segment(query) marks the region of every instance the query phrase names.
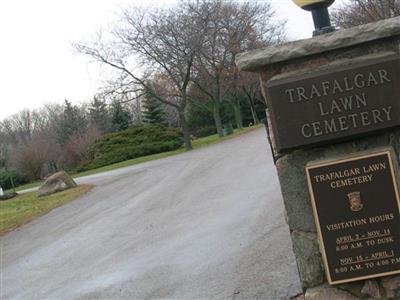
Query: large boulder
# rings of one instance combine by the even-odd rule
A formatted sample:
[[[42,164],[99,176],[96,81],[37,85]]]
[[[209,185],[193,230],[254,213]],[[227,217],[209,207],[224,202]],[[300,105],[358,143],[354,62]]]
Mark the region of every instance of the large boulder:
[[[52,194],[61,191],[77,186],[76,182],[74,181],[70,175],[68,175],[65,171],[61,171],[52,175],[46,179],[44,183],[39,189],[37,192],[38,197],[40,197]]]

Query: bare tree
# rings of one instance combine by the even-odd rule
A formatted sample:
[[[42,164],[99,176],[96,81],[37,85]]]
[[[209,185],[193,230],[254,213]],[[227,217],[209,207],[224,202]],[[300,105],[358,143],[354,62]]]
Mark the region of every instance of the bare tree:
[[[195,55],[203,36],[201,27],[196,26],[196,22],[188,9],[185,1],[178,6],[170,9],[144,11],[135,7],[122,11],[121,22],[106,36],[99,34],[97,41],[90,43],[75,43],[75,48],[81,53],[88,55],[97,61],[110,67],[119,73],[116,90],[126,90],[137,97],[148,94],[162,102],[173,107],[177,110],[184,137],[185,145],[189,151],[192,147],[185,112],[187,101],[187,95],[192,73],[192,69]],[[167,95],[160,94],[160,91],[148,84],[156,74],[164,76],[170,85]]]
[[[343,5],[332,12],[332,17],[335,25],[345,28],[356,26],[384,19],[400,16],[400,0],[350,0]]]
[[[0,167],[9,167],[13,168],[30,180],[40,179],[43,176],[56,171],[66,166],[66,160],[61,145],[70,144],[69,137],[66,138],[65,133],[66,126],[64,117],[65,111],[63,106],[55,104],[49,104],[42,108],[35,110],[24,110],[7,118],[0,122]],[[74,136],[76,144],[74,149],[78,156],[76,161],[81,161],[85,159],[87,152],[83,150],[93,139],[85,136],[89,134],[85,125],[80,128],[83,137],[79,140]],[[85,105],[81,105],[75,110],[84,115]]]
[[[11,155],[11,166],[16,168],[19,171],[29,180],[33,180],[40,179],[44,175],[43,172],[49,159],[52,153],[52,148],[44,136],[36,136],[35,138],[19,144],[18,146],[14,148],[13,152]]]
[[[256,104],[262,105],[262,107],[266,108],[266,104],[261,94],[260,81],[255,74],[251,73],[242,73],[240,79],[240,87],[247,99],[249,104],[254,124],[260,123],[260,121],[256,111]]]
[[[256,111],[256,104],[260,104],[265,107],[267,107],[265,103],[262,99],[260,92],[260,82],[258,77],[256,74],[245,72],[234,74],[233,80],[229,81],[227,88],[230,100],[234,111],[234,115],[236,123],[237,128],[242,128],[243,126],[241,107],[246,105],[249,109],[253,120],[252,124],[259,124],[260,122],[259,118]]]
[[[264,2],[251,1],[239,3],[221,0],[202,0],[198,6],[193,6],[199,17],[205,25],[206,30],[204,41],[196,58],[195,65],[197,73],[193,80],[197,87],[205,93],[209,98],[213,105],[213,115],[215,123],[219,136],[223,136],[221,116],[221,106],[224,96],[224,89],[225,81],[237,81],[238,73],[235,63],[236,55],[243,51],[252,49],[281,42],[284,38],[284,23],[280,23],[273,19],[275,14],[270,3]],[[237,98],[233,97],[234,101],[232,102],[235,112],[237,123],[241,126],[240,108],[237,102]]]
[[[89,161],[94,158],[94,151],[93,147],[96,141],[101,135],[102,132],[97,126],[93,125],[88,127],[86,131],[82,133],[72,136],[67,144],[63,147],[62,151],[63,159],[65,165],[70,168],[76,167],[80,163]]]
[[[10,146],[7,140],[7,136],[5,132],[3,130],[1,122],[0,124],[0,169],[4,167],[7,167],[9,157],[10,147]]]

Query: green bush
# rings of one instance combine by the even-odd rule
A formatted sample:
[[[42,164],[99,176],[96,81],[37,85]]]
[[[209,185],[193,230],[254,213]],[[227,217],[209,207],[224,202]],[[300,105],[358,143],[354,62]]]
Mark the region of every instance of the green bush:
[[[14,183],[14,186],[18,186],[27,183],[27,180],[20,174],[16,171],[3,168],[1,168],[0,171],[0,186],[4,189],[2,190],[7,190],[12,188],[12,184],[11,179],[11,177]]]
[[[135,158],[139,157],[178,149],[183,145],[183,138],[181,133],[179,130],[156,125],[142,125],[128,128],[129,129],[119,132],[105,135],[98,140],[94,145],[95,153],[95,158],[91,161],[81,165],[76,171],[80,172],[88,170]]]

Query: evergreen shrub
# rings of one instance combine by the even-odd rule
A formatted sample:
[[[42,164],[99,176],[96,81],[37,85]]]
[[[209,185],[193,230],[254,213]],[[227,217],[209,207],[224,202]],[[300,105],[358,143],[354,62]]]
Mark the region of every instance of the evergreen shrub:
[[[14,186],[18,186],[27,183],[28,181],[20,174],[17,171],[3,168],[0,168],[0,186],[4,189],[2,190],[7,190],[12,188],[12,184],[11,179],[11,177],[14,183]]]
[[[165,127],[157,125],[141,125],[131,127],[123,131],[115,133],[107,134],[100,138],[94,145],[95,157],[92,161],[83,164],[76,170],[79,172],[97,168],[119,162],[139,157],[179,149],[183,144],[183,139],[181,131],[177,129]]]

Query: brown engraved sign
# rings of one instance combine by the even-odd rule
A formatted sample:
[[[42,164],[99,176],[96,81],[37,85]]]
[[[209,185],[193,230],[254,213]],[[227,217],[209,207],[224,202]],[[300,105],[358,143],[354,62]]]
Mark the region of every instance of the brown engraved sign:
[[[307,164],[306,170],[316,225],[318,231],[320,247],[324,261],[327,278],[330,284],[336,284],[389,275],[400,273],[400,203],[399,198],[397,164],[392,150],[386,149],[327,162]]]
[[[351,66],[339,67],[333,70],[317,72],[293,78],[280,80],[270,80],[267,85],[268,95],[267,99],[270,112],[276,147],[278,151],[325,143],[392,127],[400,126],[400,57],[392,57],[383,59],[377,59]]]

